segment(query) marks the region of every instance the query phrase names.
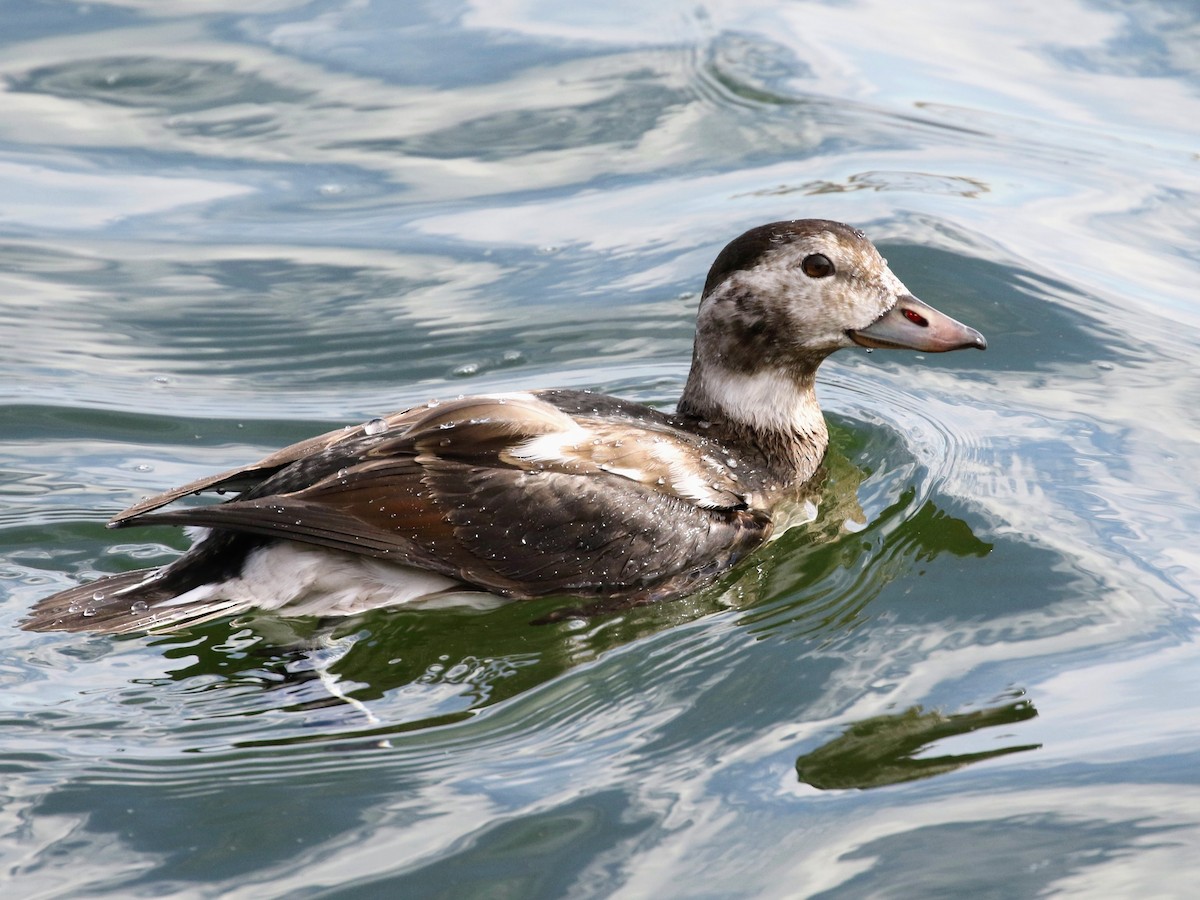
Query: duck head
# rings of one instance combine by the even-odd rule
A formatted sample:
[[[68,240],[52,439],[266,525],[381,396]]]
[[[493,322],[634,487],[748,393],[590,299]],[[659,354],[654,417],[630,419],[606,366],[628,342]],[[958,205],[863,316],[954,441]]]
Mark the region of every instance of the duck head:
[[[983,334],[921,302],[907,290],[863,232],[836,221],[808,219],[778,222],[754,228],[732,241],[720,252],[709,272],[699,308],[692,369],[680,405],[680,412],[778,430],[825,431],[812,389],[815,371],[824,358],[838,349],[856,346],[938,352],[972,347],[986,349]]]

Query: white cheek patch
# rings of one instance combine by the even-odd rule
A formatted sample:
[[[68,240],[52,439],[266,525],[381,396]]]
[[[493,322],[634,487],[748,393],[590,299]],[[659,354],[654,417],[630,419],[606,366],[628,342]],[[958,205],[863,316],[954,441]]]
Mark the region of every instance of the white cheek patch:
[[[795,292],[798,278],[802,277],[795,272],[790,261],[786,258],[777,258],[774,265],[758,265],[751,269],[740,271],[730,277],[722,287],[736,288],[761,296],[783,296]]]
[[[799,344],[827,350],[849,346],[852,342],[844,336],[847,329],[865,327],[893,306],[898,297],[909,292],[863,235],[853,243],[833,236],[814,235],[806,241],[783,245],[766,255],[753,267],[734,273],[709,296],[714,302],[730,290],[743,291],[777,302],[793,323],[793,330]],[[803,258],[814,253],[821,253],[835,263],[837,274],[826,278],[810,278],[803,273]]]

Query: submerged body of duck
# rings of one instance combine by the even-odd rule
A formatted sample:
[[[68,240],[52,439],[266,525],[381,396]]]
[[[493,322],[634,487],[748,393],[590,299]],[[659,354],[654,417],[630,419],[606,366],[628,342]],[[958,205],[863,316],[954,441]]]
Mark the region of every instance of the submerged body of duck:
[[[675,415],[593,392],[556,390],[468,397],[419,407],[297,443],[246,467],[221,473],[143,501],[112,519],[110,527],[158,524],[203,526],[209,530],[186,554],[162,568],[121,573],[63,591],[39,602],[21,627],[32,630],[125,632],[174,628],[256,608],[315,615],[347,614],[473,589],[514,598],[556,595],[633,604],[674,596],[707,582],[769,538],[785,499],[816,472],[827,447],[827,429],[813,390],[816,370],[827,354],[850,345],[940,351],[987,346],[980,333],[932,309],[911,295],[861,231],[826,220],[795,220],[756,227],[728,244],[712,265],[701,298],[691,372]],[[162,510],[183,496],[212,491],[238,493],[220,504]]]

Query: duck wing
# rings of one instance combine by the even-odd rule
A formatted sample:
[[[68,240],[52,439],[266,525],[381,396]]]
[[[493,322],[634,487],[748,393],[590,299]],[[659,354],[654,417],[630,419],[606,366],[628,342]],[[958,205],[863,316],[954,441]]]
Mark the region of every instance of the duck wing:
[[[124,510],[110,520],[107,527],[116,528],[131,524],[143,515],[188,496],[206,493],[235,493],[251,489],[293,463],[319,454],[339,444],[350,442],[372,433],[383,432],[402,427],[406,419],[419,415],[420,409],[411,409],[363,424],[341,428],[302,441],[281,449],[252,464],[206,476],[176,488],[146,498]]]
[[[142,503],[113,520],[115,525],[156,524],[194,525],[301,542],[415,565],[514,597],[562,593],[610,595],[647,590],[671,581],[687,582],[725,568],[768,535],[771,526],[767,514],[753,509],[734,477],[716,461],[703,441],[647,408],[629,404],[623,417],[567,413],[562,394],[516,394],[468,398],[390,416],[382,433],[334,432],[286,449],[250,467],[221,474]],[[187,493],[249,483],[237,498],[215,505],[155,511]]]

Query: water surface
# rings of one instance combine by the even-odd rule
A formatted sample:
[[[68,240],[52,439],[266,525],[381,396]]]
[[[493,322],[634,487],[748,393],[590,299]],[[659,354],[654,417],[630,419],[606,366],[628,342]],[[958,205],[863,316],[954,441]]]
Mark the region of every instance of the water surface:
[[[956,4],[943,2],[600,4],[127,2],[8,4],[0,47],[0,493],[1,875],[13,896],[886,896],[1187,895],[1200,873],[1200,717],[1197,442],[1200,235],[1195,122],[1200,121],[1200,11],[1185,3]],[[169,561],[188,541],[170,530],[104,531],[104,520],[141,497],[335,426],[458,392],[562,386],[612,391],[669,409],[685,381],[698,288],[716,251],[745,227],[808,215],[864,226],[914,293],[988,335],[987,354],[840,354],[823,366],[820,393],[834,436],[818,520],[785,535],[715,587],[674,603],[595,620],[531,626],[553,603],[513,604],[489,611],[382,611],[324,628],[305,620],[222,620],[180,635],[124,638],[23,633],[14,627],[34,600],[88,576]]]

